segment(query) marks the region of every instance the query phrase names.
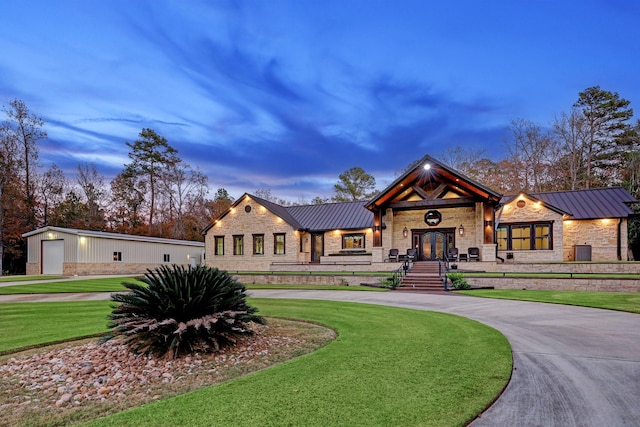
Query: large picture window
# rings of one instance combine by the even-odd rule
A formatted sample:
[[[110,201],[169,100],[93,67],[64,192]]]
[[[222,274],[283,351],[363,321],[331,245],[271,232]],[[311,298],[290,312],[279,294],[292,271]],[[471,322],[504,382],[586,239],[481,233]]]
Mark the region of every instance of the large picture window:
[[[552,250],[552,223],[518,223],[516,224],[501,224],[496,231],[496,241],[498,250]]]
[[[285,246],[286,248],[285,242],[286,242],[284,233],[277,233],[275,234],[274,235],[274,254],[279,255],[284,255],[285,253]]]
[[[233,238],[233,254],[236,255],[243,255],[244,253],[244,236],[242,235],[234,235]]]
[[[346,234],[342,236],[342,249],[365,249],[365,233],[358,233],[356,234]]]
[[[224,236],[215,236],[214,238],[215,246],[214,251],[214,255],[219,256],[225,255],[224,254]]]
[[[254,234],[253,237],[253,254],[256,255],[264,255],[264,235],[262,234]]]

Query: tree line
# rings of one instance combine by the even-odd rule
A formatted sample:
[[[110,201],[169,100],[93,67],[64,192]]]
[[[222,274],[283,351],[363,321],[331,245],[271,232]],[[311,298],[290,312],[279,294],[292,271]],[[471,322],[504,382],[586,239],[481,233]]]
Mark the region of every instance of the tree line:
[[[521,192],[538,192],[585,189],[618,186],[624,187],[631,195],[640,200],[640,120],[633,121],[633,111],[630,107],[630,101],[620,97],[618,93],[604,90],[595,85],[581,92],[569,111],[557,114],[551,122],[545,125],[521,118],[512,120],[508,129],[509,138],[505,141],[506,157],[501,160],[493,161],[486,157],[486,151],[457,147],[451,148],[442,155],[447,164],[483,184],[504,194],[515,194]],[[640,257],[640,218],[636,217],[629,221],[629,241],[636,260]],[[640,205],[633,206],[636,213],[640,214]]]
[[[152,129],[143,128],[135,141],[127,142],[129,163],[108,184],[92,162],[79,164],[74,177],[70,180],[56,164],[43,168],[40,163],[38,142],[47,138],[42,118],[30,112],[23,101],[16,99],[3,108],[5,118],[0,125],[0,272],[22,273],[25,267],[25,243],[22,233],[49,225],[62,227],[189,240],[202,240],[201,230],[234,202],[225,188],[219,188],[213,197],[209,197],[207,176],[179,157],[178,151]],[[510,137],[505,143],[506,158],[491,161],[484,149],[477,150],[457,146],[440,153],[443,162],[502,194],[583,189],[611,186],[624,186],[635,198],[640,198],[640,121],[632,124],[633,111],[628,100],[595,86],[580,92],[570,111],[558,114],[550,124],[544,125],[524,119],[513,119],[508,129]],[[375,178],[358,166],[340,173],[331,198],[315,197],[310,203],[340,202],[371,199],[377,192]],[[629,228],[630,242],[640,253],[640,221],[633,219]],[[285,205],[297,204],[275,197],[269,189],[257,189],[254,195]]]
[[[225,189],[218,189],[213,198],[209,198],[207,177],[196,168],[192,167],[179,157],[178,151],[152,129],[143,129],[134,142],[126,142],[129,161],[109,184],[92,163],[79,164],[73,179],[69,179],[55,163],[44,169],[39,160],[39,142],[47,138],[43,120],[31,112],[22,100],[15,99],[3,108],[5,118],[0,125],[0,273],[23,273],[25,268],[25,242],[21,234],[49,225],[62,227],[189,240],[202,240],[201,232],[211,220],[230,206],[233,200]]]

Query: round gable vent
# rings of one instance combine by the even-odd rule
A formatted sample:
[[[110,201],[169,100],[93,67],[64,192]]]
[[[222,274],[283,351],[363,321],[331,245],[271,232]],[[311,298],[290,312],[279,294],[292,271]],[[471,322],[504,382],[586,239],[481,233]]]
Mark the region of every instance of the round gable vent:
[[[252,208],[250,205],[246,205],[245,208],[245,212],[247,213],[251,212]]]

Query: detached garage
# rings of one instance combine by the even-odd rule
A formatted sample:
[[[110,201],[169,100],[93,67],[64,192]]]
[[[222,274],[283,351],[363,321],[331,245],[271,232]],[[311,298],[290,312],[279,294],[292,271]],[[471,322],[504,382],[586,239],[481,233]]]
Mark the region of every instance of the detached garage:
[[[134,274],[144,273],[148,269],[164,264],[199,265],[204,262],[204,243],[200,242],[168,239],[64,228],[48,226],[22,235],[27,239],[27,256],[26,275],[61,275]]]

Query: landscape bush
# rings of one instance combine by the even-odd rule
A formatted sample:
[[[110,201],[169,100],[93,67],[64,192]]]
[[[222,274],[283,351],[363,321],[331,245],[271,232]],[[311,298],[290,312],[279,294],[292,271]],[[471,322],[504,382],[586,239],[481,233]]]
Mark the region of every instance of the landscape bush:
[[[105,339],[119,338],[135,353],[152,354],[159,356],[169,355],[175,358],[182,354],[196,351],[211,352],[219,350],[223,346],[234,344],[239,336],[252,335],[251,322],[264,323],[264,319],[255,314],[257,310],[246,303],[246,288],[227,273],[218,269],[206,267],[185,267],[174,265],[172,267],[164,266],[149,271],[140,280],[148,286],[126,282],[122,283],[130,292],[112,294],[111,300],[117,303],[109,316],[111,332]]]
[[[459,290],[466,290],[471,288],[470,284],[465,280],[463,274],[461,273],[448,273],[448,277],[451,282],[453,288]]]

